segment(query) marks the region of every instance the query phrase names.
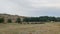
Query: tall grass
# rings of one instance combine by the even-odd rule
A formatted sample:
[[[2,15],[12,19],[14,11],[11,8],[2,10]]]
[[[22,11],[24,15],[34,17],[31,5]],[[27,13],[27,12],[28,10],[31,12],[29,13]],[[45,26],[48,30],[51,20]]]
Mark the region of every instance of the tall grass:
[[[52,23],[40,24],[27,24],[23,25],[25,24],[12,23],[7,23],[9,24],[0,24],[0,34],[60,34],[60,24],[59,26],[60,23]]]

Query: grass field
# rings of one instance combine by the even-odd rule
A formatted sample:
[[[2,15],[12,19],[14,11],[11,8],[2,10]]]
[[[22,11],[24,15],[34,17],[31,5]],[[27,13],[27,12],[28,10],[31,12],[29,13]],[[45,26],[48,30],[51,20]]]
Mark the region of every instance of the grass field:
[[[52,23],[40,24],[21,24],[12,23],[8,24],[0,24],[0,34],[60,34],[60,23]]]

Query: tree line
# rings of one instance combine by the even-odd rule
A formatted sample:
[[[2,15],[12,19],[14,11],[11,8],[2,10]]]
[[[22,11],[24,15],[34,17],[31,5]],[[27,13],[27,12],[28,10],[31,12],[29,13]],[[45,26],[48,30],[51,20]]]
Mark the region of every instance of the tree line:
[[[53,21],[56,22],[60,22],[60,17],[56,17],[46,16],[41,16],[39,17],[32,17],[24,18],[24,22],[49,22]]]
[[[56,22],[60,22],[60,17],[56,17],[48,16],[41,16],[39,17],[27,17],[23,19],[23,22],[52,22],[50,21]],[[21,19],[19,18],[17,18],[16,21],[17,23],[21,23]],[[0,23],[3,23],[4,22],[4,18],[0,18]],[[7,22],[9,23],[12,23],[12,20],[10,19],[9,18]]]

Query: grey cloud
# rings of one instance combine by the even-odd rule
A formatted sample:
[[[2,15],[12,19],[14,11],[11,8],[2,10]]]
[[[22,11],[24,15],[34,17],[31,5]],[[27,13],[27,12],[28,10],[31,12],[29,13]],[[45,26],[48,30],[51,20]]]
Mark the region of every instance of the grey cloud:
[[[17,14],[17,15],[23,15],[23,16],[42,16],[42,15],[48,15],[48,16],[59,16],[60,10],[59,10],[60,8],[58,8],[59,6],[58,5],[57,6],[55,6],[56,3],[60,4],[58,2],[58,0],[0,0],[0,6],[1,8],[0,8],[0,13]],[[57,1],[57,2],[56,2]],[[59,1],[60,2],[60,1]],[[57,8],[56,7],[57,7]],[[2,12],[1,12],[2,11]]]

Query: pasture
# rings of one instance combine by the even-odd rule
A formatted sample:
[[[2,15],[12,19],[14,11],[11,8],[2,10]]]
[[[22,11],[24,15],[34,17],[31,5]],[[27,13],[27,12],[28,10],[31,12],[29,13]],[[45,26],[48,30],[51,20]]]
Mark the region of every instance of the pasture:
[[[60,23],[59,23],[55,22],[57,23],[52,23],[40,24],[20,24],[14,23],[2,24],[1,22],[0,27],[0,34],[60,34]]]

